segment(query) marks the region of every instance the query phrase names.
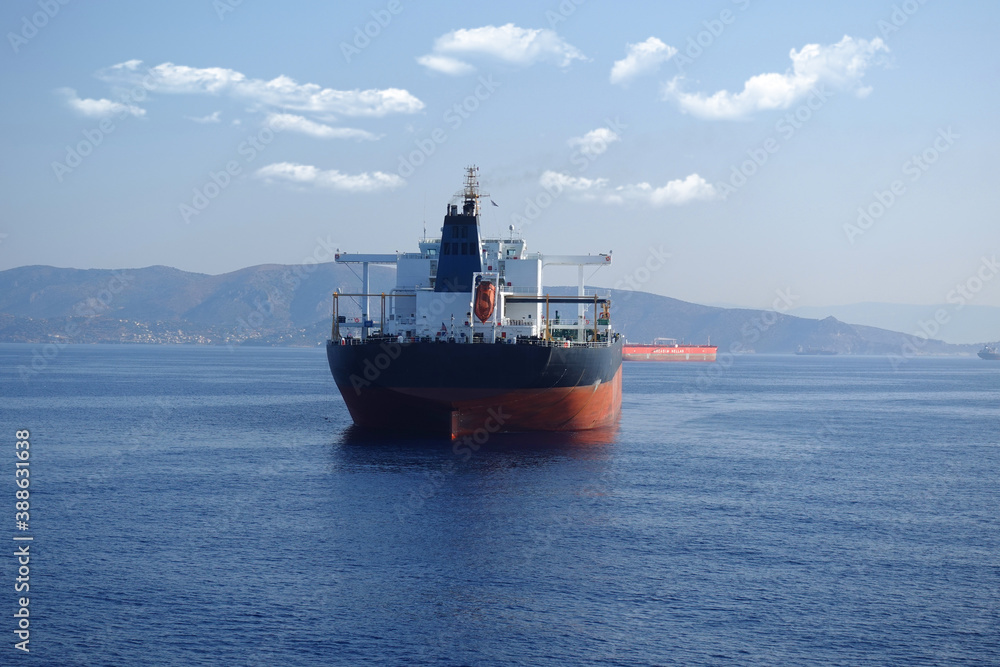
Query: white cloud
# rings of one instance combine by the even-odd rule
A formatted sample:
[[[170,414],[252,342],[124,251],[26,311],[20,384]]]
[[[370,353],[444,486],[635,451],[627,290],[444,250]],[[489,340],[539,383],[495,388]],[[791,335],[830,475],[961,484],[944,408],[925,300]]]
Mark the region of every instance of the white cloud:
[[[661,64],[674,56],[677,52],[676,48],[668,45],[655,37],[650,37],[643,42],[635,44],[628,44],[626,58],[614,62],[610,75],[610,83],[615,84],[625,84],[637,76],[656,72]]]
[[[709,96],[702,93],[686,93],[680,90],[680,78],[676,78],[664,88],[664,99],[675,100],[682,110],[700,117],[715,119],[729,119],[745,117],[755,111],[771,109],[785,109],[805,97],[816,87],[828,85],[837,90],[850,91],[862,98],[871,92],[871,88],[862,86],[861,81],[868,67],[876,62],[879,52],[886,53],[890,50],[879,37],[870,41],[846,36],[839,42],[832,45],[807,44],[800,51],[790,50],[792,68],[784,74],[767,73],[754,76],[745,82],[743,90],[736,94],[723,90]]]
[[[588,155],[596,156],[605,152],[610,144],[620,140],[620,136],[616,133],[608,128],[603,127],[591,131],[580,137],[570,139],[567,144],[571,147],[579,147],[581,153]]]
[[[394,189],[405,185],[405,181],[398,175],[379,172],[365,172],[358,174],[345,174],[335,169],[325,170],[309,165],[282,162],[268,165],[256,171],[255,176],[270,181],[283,181],[305,186],[323,187],[341,191],[365,193]]]
[[[474,70],[473,66],[455,56],[488,57],[519,66],[529,66],[539,62],[550,62],[560,67],[567,67],[575,60],[587,60],[580,51],[566,42],[555,31],[548,29],[526,29],[509,23],[501,26],[490,25],[477,28],[456,30],[443,35],[436,40],[431,54],[418,58],[419,63],[431,69],[453,75],[466,74]]]
[[[608,198],[608,202],[616,202],[637,201],[655,206],[672,205],[681,205],[692,201],[709,200],[716,198],[718,194],[714,186],[710,184],[702,177],[695,173],[684,178],[670,181],[662,187],[655,188],[646,182],[632,185],[619,186],[615,189],[615,193]]]
[[[582,177],[574,177],[559,172],[549,171],[545,171],[540,178],[540,183],[545,189],[558,191],[567,190],[578,193],[586,193],[604,190],[608,184],[608,180],[603,178],[589,179]]]
[[[66,99],[67,105],[76,112],[84,116],[95,118],[103,118],[115,115],[122,116],[129,115],[140,117],[146,114],[145,110],[137,106],[105,99],[80,99],[73,88],[61,88],[56,91]]]
[[[698,174],[692,174],[683,179],[678,179],[670,181],[662,187],[656,188],[646,182],[609,188],[607,179],[602,178],[592,179],[570,176],[559,172],[545,171],[540,178],[540,185],[550,191],[568,191],[576,197],[585,201],[598,201],[608,204],[638,203],[652,206],[681,205],[694,201],[715,199],[718,195],[717,189]]]
[[[430,69],[450,75],[463,75],[475,71],[475,67],[470,64],[457,59],[446,56],[427,54],[416,59],[418,63]]]
[[[379,136],[361,129],[338,127],[334,127],[313,121],[301,116],[290,114],[270,114],[267,119],[268,125],[277,130],[287,130],[325,139],[330,138],[368,140],[379,140]]]
[[[240,72],[223,68],[195,68],[167,62],[148,69],[140,69],[142,61],[130,60],[99,71],[98,77],[112,84],[133,86],[142,85],[152,92],[186,94],[225,95],[267,106],[316,113],[336,113],[353,116],[372,116],[379,117],[392,113],[414,113],[424,108],[424,103],[405,90],[396,88],[342,91],[323,87],[310,83],[301,84],[283,74],[269,81],[248,78]]]
[[[198,123],[208,124],[211,123],[219,123],[221,119],[221,111],[216,111],[204,117],[185,117],[188,119]]]

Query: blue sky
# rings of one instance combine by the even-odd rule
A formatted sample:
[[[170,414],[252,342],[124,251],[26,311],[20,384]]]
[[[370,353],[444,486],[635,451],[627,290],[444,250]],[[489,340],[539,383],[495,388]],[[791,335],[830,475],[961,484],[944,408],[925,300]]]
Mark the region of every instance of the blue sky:
[[[5,3],[0,13],[4,33],[2,202],[0,206],[0,270],[34,263],[87,269],[162,265],[215,274],[259,263],[299,263],[331,244],[350,251],[412,250],[425,222],[433,234],[469,163],[480,165],[482,186],[499,206],[486,209],[483,222],[487,235],[518,225],[534,250],[553,253],[614,252],[614,265],[591,278],[596,285],[627,285],[696,302],[769,307],[777,290],[791,290],[799,307],[877,301],[920,304],[943,303],[963,284],[976,305],[1000,305],[1000,279],[990,262],[1000,249],[997,110],[1000,99],[1000,51],[995,45],[1000,7],[996,3],[929,0],[808,3],[759,1],[612,3],[589,1],[484,3],[189,1],[154,3],[36,0]],[[556,274],[548,282],[572,282],[573,276]]]

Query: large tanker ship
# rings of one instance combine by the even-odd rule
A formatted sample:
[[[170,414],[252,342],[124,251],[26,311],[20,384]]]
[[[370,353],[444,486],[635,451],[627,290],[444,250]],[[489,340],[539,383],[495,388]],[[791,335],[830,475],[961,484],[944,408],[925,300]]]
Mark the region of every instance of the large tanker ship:
[[[464,189],[448,205],[440,238],[421,239],[418,252],[377,255],[336,254],[336,262],[363,264],[361,294],[333,294],[333,328],[326,349],[332,374],[355,423],[363,427],[479,437],[497,431],[575,431],[610,426],[620,417],[622,342],[610,325],[610,299],[586,292],[583,283],[583,267],[611,265],[611,254],[572,256],[533,253],[511,226],[509,238],[483,238],[480,229],[480,194],[475,166],[467,169]],[[580,279],[576,296],[543,295],[542,270],[547,265],[578,266]],[[396,265],[396,287],[389,293],[369,294],[369,263]],[[360,299],[362,314],[357,318],[341,314],[341,304],[348,299]],[[368,309],[377,298],[378,317]]]

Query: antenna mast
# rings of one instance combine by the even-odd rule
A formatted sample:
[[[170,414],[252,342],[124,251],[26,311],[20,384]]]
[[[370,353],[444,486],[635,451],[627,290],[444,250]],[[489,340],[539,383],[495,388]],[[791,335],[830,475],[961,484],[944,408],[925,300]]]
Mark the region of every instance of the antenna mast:
[[[471,165],[466,168],[465,189],[460,195],[464,201],[463,211],[469,214],[474,214],[479,217],[480,211],[480,198],[489,196],[488,194],[479,192],[479,187],[478,176],[479,168],[474,165]]]

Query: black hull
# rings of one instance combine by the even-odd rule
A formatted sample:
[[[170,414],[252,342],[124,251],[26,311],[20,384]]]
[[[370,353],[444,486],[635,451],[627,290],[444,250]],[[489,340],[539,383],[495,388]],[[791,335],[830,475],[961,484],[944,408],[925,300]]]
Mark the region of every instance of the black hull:
[[[603,347],[534,345],[370,342],[357,345],[342,345],[331,342],[326,346],[331,372],[354,420],[359,426],[402,431],[447,433],[454,437],[482,432],[582,430],[610,426],[620,415],[622,343]]]

